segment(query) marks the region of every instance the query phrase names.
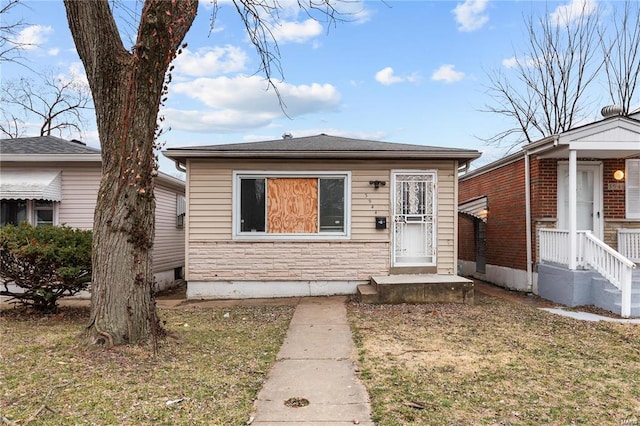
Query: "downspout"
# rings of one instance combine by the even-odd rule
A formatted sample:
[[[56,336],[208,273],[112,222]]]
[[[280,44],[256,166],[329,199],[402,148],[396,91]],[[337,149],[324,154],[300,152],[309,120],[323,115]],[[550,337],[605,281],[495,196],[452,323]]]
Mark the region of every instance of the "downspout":
[[[185,173],[187,172],[187,170],[178,160],[174,160],[175,168],[179,171]]]
[[[533,261],[532,244],[532,234],[531,205],[530,182],[531,178],[530,173],[530,154],[528,150],[525,150],[524,160],[525,172],[525,212],[526,220],[525,218],[526,240],[526,263],[527,285],[527,289],[529,292],[533,292],[533,270],[532,265]]]

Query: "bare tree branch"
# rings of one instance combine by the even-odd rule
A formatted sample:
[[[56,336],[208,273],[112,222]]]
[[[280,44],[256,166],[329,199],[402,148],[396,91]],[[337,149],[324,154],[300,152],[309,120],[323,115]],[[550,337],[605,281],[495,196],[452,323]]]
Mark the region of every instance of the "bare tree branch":
[[[602,66],[602,60],[597,54],[597,42],[598,14],[588,10],[585,2],[581,14],[575,18],[567,15],[554,22],[549,19],[549,14],[536,18],[532,16],[525,19],[528,36],[528,44],[522,55],[515,54],[511,74],[507,76],[504,72],[496,71],[490,72],[488,90],[495,104],[485,106],[484,111],[503,115],[513,121],[513,127],[483,140],[491,144],[499,145],[505,142],[512,146],[525,142],[529,143],[541,138],[568,130],[588,114],[587,89],[592,85]]]
[[[26,24],[23,20],[19,20],[12,22],[7,22],[6,17],[14,8],[21,4],[19,0],[0,0],[0,64],[3,62],[14,62],[18,63],[21,57],[21,53],[25,46],[25,44],[20,42],[17,38],[20,29],[24,28]]]
[[[607,78],[609,94],[612,102],[622,108],[622,114],[627,114],[631,112],[640,74],[640,4],[634,1],[625,0],[621,17],[619,11],[615,10],[613,16],[613,32],[607,35],[606,26],[599,30],[599,36],[601,48],[604,59],[604,68]]]
[[[83,112],[92,108],[92,98],[87,85],[71,80],[66,81],[50,72],[39,76],[42,80],[38,82],[32,79],[23,78],[6,82],[0,86],[0,101],[2,105],[3,120],[0,124],[0,132],[9,137],[17,137],[26,131],[26,123],[38,122],[40,136],[50,135],[54,132],[61,135],[64,130],[74,130],[81,133],[86,124]]]

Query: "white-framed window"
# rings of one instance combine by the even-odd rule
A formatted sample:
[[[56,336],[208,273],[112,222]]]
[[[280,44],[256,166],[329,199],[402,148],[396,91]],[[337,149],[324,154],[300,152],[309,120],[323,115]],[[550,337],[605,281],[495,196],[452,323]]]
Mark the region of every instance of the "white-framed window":
[[[16,225],[26,222],[36,226],[53,225],[58,225],[58,204],[60,203],[46,200],[0,200],[0,226],[11,224]]]
[[[290,239],[318,238],[323,239],[344,239],[349,237],[350,227],[350,172],[234,172],[234,204],[233,208],[234,238]]]
[[[625,192],[626,218],[631,219],[640,219],[640,159],[626,159],[625,176]]]
[[[33,224],[36,226],[53,225],[55,224],[54,209],[54,204],[52,201],[38,200],[34,200],[34,207]]]
[[[186,212],[186,197],[180,194],[176,194],[176,228],[181,229],[184,227]]]

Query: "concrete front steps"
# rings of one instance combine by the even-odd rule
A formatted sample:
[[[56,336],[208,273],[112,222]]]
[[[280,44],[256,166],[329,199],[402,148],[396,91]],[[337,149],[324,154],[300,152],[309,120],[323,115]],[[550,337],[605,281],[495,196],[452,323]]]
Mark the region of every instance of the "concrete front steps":
[[[372,276],[369,284],[362,284],[357,287],[357,298],[362,303],[374,304],[427,303],[463,303],[472,304],[474,300],[474,286],[473,281],[456,275],[424,274],[400,274],[384,276]]]
[[[594,305],[621,316],[621,291],[610,283],[603,277],[598,274],[592,280],[592,291],[594,295]],[[640,269],[637,267],[632,274],[631,307],[630,318],[640,318]]]

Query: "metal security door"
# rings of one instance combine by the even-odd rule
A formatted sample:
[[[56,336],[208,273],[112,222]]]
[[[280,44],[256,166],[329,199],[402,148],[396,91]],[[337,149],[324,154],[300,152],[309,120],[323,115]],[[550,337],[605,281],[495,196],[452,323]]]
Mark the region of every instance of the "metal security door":
[[[435,224],[436,216],[436,173],[408,173],[398,172],[393,174],[393,227],[392,262],[393,266],[431,266],[436,264]]]

